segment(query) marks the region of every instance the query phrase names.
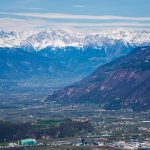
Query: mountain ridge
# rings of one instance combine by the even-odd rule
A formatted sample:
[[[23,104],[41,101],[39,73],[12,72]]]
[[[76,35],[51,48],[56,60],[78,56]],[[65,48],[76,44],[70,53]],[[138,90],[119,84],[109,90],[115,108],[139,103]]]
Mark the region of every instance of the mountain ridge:
[[[98,33],[78,33],[68,30],[59,29],[57,30],[50,30],[35,32],[27,31],[29,32],[8,32],[0,31],[0,49],[1,47],[0,56],[0,62],[1,72],[4,72],[0,76],[7,77],[13,75],[13,76],[24,75],[25,73],[30,75],[35,74],[45,74],[49,76],[53,75],[57,75],[60,77],[70,76],[75,75],[84,77],[91,73],[95,69],[99,66],[109,62],[115,59],[120,56],[128,54],[132,49],[141,45],[149,45],[150,37],[148,31],[119,30],[109,31],[102,31]],[[28,56],[38,56],[32,61]],[[17,55],[21,55],[22,60],[18,60]],[[13,52],[13,59],[3,59],[6,58],[11,58],[12,56],[11,49]],[[16,72],[17,69],[20,72]],[[24,53],[24,57],[22,56]],[[41,62],[44,61],[45,63]],[[27,58],[27,60],[24,59]]]
[[[100,49],[104,47],[106,48],[105,44],[106,45],[110,46],[112,45],[117,41],[123,42],[125,46],[126,45],[130,45],[133,47],[139,46],[143,46],[148,44],[150,40],[150,35],[149,31],[141,31],[127,30],[123,29],[121,30],[103,31],[103,30],[97,33],[88,33],[90,34],[84,33],[78,33],[78,32],[61,29],[54,30],[38,31],[34,32],[32,31],[24,32],[8,32],[0,31],[0,47],[10,47],[10,48],[14,47],[16,48],[31,47],[35,50],[41,50],[47,47],[53,47],[53,51],[55,48],[70,47],[77,47],[81,49],[85,49],[85,47],[87,47],[91,46],[95,48]]]
[[[150,46],[146,47],[140,47],[135,49],[125,56],[123,56],[109,63],[103,65],[96,69],[92,74],[80,81],[74,84],[63,89],[58,90],[51,95],[49,95],[46,101],[56,101],[64,103],[77,103],[92,102],[97,103],[101,105],[106,109],[117,109],[124,108],[122,109],[130,108],[137,111],[146,110],[150,108],[150,101],[149,97],[150,95],[148,91],[150,90]]]

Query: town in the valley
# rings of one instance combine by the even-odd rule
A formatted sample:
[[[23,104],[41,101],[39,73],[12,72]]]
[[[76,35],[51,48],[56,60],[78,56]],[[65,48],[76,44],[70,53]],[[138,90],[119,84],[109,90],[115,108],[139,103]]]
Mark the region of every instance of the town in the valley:
[[[101,107],[97,105],[88,103],[86,104],[81,104],[63,105],[52,102],[51,104],[37,105],[17,109],[14,111],[10,109],[5,115],[0,118],[2,121],[0,123],[1,129],[6,128],[5,132],[14,131],[16,137],[11,137],[11,133],[9,133],[8,137],[0,137],[1,142],[0,145],[0,149],[39,149],[43,150],[52,149],[86,149],[112,150],[123,149],[128,150],[132,149],[137,150],[145,150],[150,149],[150,112],[134,112],[130,109],[124,110],[107,110],[101,109]],[[1,115],[5,111],[6,113],[6,109],[1,109]],[[18,118],[18,124],[16,124],[17,120]],[[21,133],[19,136],[19,131]],[[4,120],[7,119],[7,121]]]

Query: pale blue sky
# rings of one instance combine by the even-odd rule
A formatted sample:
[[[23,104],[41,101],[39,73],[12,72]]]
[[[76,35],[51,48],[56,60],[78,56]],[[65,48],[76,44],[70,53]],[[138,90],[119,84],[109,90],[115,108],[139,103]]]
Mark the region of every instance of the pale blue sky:
[[[88,27],[92,28],[115,27],[115,28],[122,27],[142,28],[146,29],[150,28],[150,0],[0,0],[0,28],[7,30],[20,30],[38,28],[46,28],[50,26],[63,26],[81,28]],[[16,24],[19,26],[16,28]]]

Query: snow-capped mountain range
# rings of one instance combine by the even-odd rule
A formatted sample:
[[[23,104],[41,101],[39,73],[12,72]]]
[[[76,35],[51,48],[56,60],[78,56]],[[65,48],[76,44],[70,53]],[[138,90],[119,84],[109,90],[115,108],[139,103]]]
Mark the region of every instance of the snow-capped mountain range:
[[[65,30],[59,29],[51,29],[53,30],[48,29],[47,30],[38,32],[33,31],[23,32],[18,32],[18,33],[11,31],[13,32],[5,32],[1,30],[0,33],[0,47],[17,48],[30,47],[36,50],[40,50],[45,48],[48,47],[53,47],[54,51],[57,47],[61,48],[68,47],[73,47],[82,48],[91,46],[98,49],[103,48],[109,45],[109,46],[114,45],[116,41],[120,41],[124,43],[125,45],[129,45],[133,47],[146,45],[150,45],[150,32],[148,31],[138,31],[123,29],[102,31],[97,33],[89,33],[91,34],[85,33],[79,33],[71,31],[64,29]]]
[[[29,77],[35,75],[39,76],[44,75],[52,76],[56,77],[77,76],[86,76],[94,70],[99,66],[111,61],[123,55],[127,54],[134,48],[140,46],[150,46],[150,32],[146,31],[120,30],[103,31],[96,33],[79,33],[67,30],[62,30],[58,29],[52,30],[48,29],[48,30],[37,32],[30,31],[28,32],[18,32],[20,33],[12,32],[8,32],[0,31],[0,78],[7,78],[11,77],[16,78],[24,78],[24,76]]]

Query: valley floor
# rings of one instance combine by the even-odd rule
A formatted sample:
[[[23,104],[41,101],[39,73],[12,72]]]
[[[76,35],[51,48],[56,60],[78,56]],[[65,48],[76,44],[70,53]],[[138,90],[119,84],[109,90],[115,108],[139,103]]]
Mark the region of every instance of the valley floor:
[[[18,82],[15,81],[10,85],[9,81],[5,81],[5,85],[0,79],[1,86],[0,87],[0,98],[1,102],[0,107],[0,120],[12,123],[36,123],[40,120],[45,121],[50,123],[50,127],[54,127],[52,121],[59,125],[61,119],[62,120],[69,119],[75,122],[82,123],[88,121],[92,127],[92,132],[77,132],[77,135],[60,138],[59,137],[54,139],[49,134],[47,139],[42,138],[37,140],[38,144],[42,143],[42,146],[38,145],[38,147],[21,147],[22,149],[31,150],[46,150],[50,149],[55,150],[63,149],[94,150],[98,149],[99,150],[116,150],[113,148],[108,148],[107,146],[115,147],[120,148],[124,147],[124,149],[135,148],[144,146],[150,148],[150,112],[134,112],[130,109],[124,110],[110,110],[112,111],[101,109],[100,105],[90,103],[82,104],[72,104],[64,105],[53,102],[44,103],[43,101],[46,96],[55,90],[65,86],[76,81],[80,80],[80,78],[77,80],[66,80],[66,82],[59,80],[44,80],[44,82],[38,79],[36,81],[31,79],[27,81],[23,80]],[[87,146],[81,146],[81,139],[84,138],[87,142]],[[97,145],[99,140],[102,145],[106,146],[106,148]],[[6,146],[10,143],[18,142],[16,141],[7,141]],[[73,143],[79,144],[80,146],[73,146]],[[1,142],[0,145],[3,145],[3,142],[6,142],[4,137],[2,144]],[[64,142],[66,144],[60,144],[60,140]],[[68,129],[68,125],[65,129],[66,132]],[[10,148],[15,150],[16,148]]]
[[[48,139],[38,139],[38,143],[44,143],[48,146],[42,147],[43,150],[51,149],[55,150],[56,149],[80,149],[80,146],[72,146],[73,142],[74,143],[81,145],[81,139],[84,138],[87,142],[87,146],[81,146],[81,149],[86,149],[86,150],[90,149],[92,150],[101,149],[101,147],[97,146],[97,142],[101,140],[100,144],[113,147],[120,148],[124,147],[124,149],[129,149],[129,147],[136,149],[141,147],[145,147],[150,148],[150,112],[142,112],[138,113],[131,110],[122,110],[114,111],[102,110],[98,105],[92,104],[82,104],[62,105],[55,103],[51,103],[38,106],[26,107],[22,109],[10,109],[0,110],[3,115],[5,111],[5,118],[7,118],[7,121],[15,122],[19,121],[20,122],[34,122],[41,119],[45,122],[52,122],[50,119],[56,120],[55,122],[57,123],[56,119],[60,120],[68,118],[76,122],[84,122],[89,121],[93,128],[92,132],[78,132],[76,136],[71,137],[51,139],[48,135]],[[31,147],[29,148],[24,148],[30,150],[34,149],[39,150],[41,149],[41,147]],[[113,148],[106,148],[106,150],[113,150]],[[65,131],[69,130],[66,126]]]

